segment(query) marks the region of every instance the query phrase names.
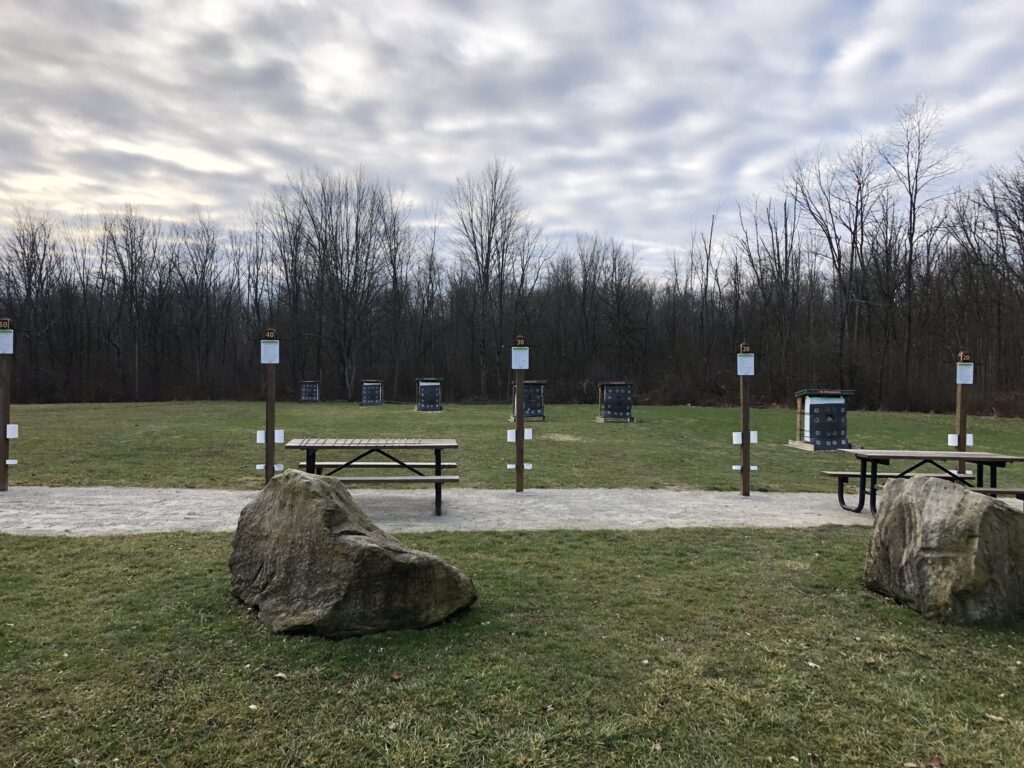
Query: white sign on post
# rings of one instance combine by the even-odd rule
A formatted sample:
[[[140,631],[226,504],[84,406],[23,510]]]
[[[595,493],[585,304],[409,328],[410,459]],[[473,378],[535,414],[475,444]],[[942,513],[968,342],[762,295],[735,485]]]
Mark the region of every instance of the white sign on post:
[[[14,354],[14,331],[11,329],[0,330],[0,354]]]
[[[268,365],[275,365],[279,364],[280,358],[280,342],[277,340],[261,340],[261,344],[260,348],[261,354],[261,364]]]
[[[958,443],[958,435],[954,433],[947,434],[947,443],[948,447],[957,447]],[[966,447],[974,447],[974,437],[973,433],[967,433],[965,436],[965,441]]]
[[[274,442],[278,444],[282,444],[285,442],[284,429],[274,429]],[[266,444],[266,430],[257,430],[256,439],[257,444]]]
[[[511,347],[511,366],[512,370],[529,370],[529,347]]]
[[[755,373],[754,353],[739,353],[737,356],[737,376],[753,376]]]
[[[956,379],[956,385],[973,385],[974,381],[974,362],[957,362]]]

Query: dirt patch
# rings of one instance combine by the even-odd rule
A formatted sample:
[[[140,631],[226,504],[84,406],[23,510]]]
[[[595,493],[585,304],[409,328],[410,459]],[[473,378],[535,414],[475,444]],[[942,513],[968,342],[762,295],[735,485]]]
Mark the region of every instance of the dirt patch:
[[[578,436],[562,433],[552,433],[548,434],[538,435],[537,439],[542,440],[547,440],[557,442],[587,442],[586,439]]]

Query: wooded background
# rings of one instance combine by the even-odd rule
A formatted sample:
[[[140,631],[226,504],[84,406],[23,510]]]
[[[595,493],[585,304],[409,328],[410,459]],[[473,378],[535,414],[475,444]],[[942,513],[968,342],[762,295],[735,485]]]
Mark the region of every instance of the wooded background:
[[[856,407],[923,410],[952,408],[956,352],[969,349],[979,364],[971,399],[975,411],[1024,414],[1024,155],[1010,166],[991,168],[970,185],[956,184],[964,171],[957,149],[942,144],[939,113],[922,99],[902,109],[890,131],[836,152],[823,151],[794,160],[775,197],[739,202],[733,231],[721,232],[712,219],[654,275],[642,268],[638,250],[604,234],[580,234],[569,242],[548,239],[524,205],[513,170],[499,160],[455,181],[431,225],[413,224],[411,207],[394,184],[362,170],[300,172],[251,207],[243,223],[230,229],[198,208],[186,221],[158,221],[133,206],[76,219],[19,207],[0,234],[0,314],[13,317],[18,332],[15,395],[18,401],[66,401],[255,398],[260,394],[258,339],[263,328],[274,325],[282,340],[281,397],[295,396],[302,379],[320,379],[324,399],[358,399],[361,378],[383,378],[387,400],[413,400],[415,377],[441,376],[447,400],[505,400],[510,392],[509,344],[521,332],[532,348],[530,377],[548,379],[548,401],[593,401],[601,379],[635,379],[640,403],[730,403],[736,396],[734,352],[743,339],[758,353],[752,395],[760,402],[788,403],[794,390],[812,385],[857,389]]]

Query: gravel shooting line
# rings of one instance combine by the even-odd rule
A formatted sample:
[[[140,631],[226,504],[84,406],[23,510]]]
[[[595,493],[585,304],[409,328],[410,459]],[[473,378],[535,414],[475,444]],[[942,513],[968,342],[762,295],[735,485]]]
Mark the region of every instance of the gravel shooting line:
[[[533,489],[517,494],[510,490],[445,489],[442,516],[434,515],[432,492],[355,489],[351,493],[374,523],[389,532],[544,530],[554,529],[609,530],[704,527],[799,528],[829,525],[871,526],[871,515],[843,512],[832,493],[755,493],[746,499],[735,492],[691,490],[611,489]],[[251,491],[95,487],[16,486],[0,496],[0,533],[32,535],[78,536],[185,531],[234,531],[242,507],[257,494]]]

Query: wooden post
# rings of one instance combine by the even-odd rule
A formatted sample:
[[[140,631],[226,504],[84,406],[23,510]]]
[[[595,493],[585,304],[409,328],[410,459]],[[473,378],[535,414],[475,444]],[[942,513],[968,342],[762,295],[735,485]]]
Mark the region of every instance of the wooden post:
[[[525,369],[521,367],[516,367],[515,372],[515,433],[516,455],[515,461],[516,483],[515,491],[519,493],[524,491],[525,462],[524,458],[525,428],[525,418],[524,411],[525,399],[524,395]],[[515,347],[525,347],[525,339],[521,335],[515,338]]]
[[[264,366],[266,382],[266,414],[265,437],[265,482],[269,483],[274,474],[276,441],[275,436],[276,383],[276,366],[268,364]]]
[[[795,395],[796,407],[796,433],[795,440],[798,442],[803,442],[804,438],[803,410],[804,400],[804,396],[800,395]]]
[[[750,435],[749,412],[749,402],[746,382],[747,376],[739,374],[739,389],[741,416],[741,460],[740,464],[741,482],[741,495],[746,497],[750,496]],[[750,344],[742,343],[739,348],[739,354],[750,354]]]
[[[957,451],[963,452],[967,450],[967,423],[966,384],[960,382],[959,375],[956,387],[956,420],[957,442]],[[971,362],[970,352],[962,351],[958,355],[958,363]],[[966,461],[960,460],[957,467],[958,473],[964,473],[966,469]]]
[[[10,409],[11,393],[13,382],[13,365],[14,357],[13,340],[9,353],[0,353],[0,491],[7,491],[9,486],[9,469],[7,463],[10,454],[7,427],[10,422]],[[13,332],[13,324],[10,318],[0,318],[0,330]]]
[[[276,348],[272,355],[269,351],[265,354],[261,341],[261,359],[265,373],[265,386],[266,410],[264,443],[265,447],[264,468],[265,483],[269,483],[275,474],[276,444],[275,434],[276,388],[276,369],[279,358],[279,352]],[[269,341],[274,342],[275,348],[279,343],[275,329],[267,328],[263,333],[263,342]]]

